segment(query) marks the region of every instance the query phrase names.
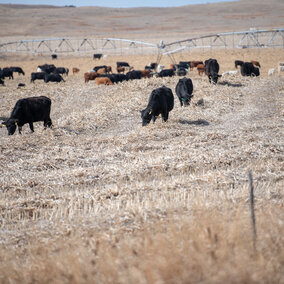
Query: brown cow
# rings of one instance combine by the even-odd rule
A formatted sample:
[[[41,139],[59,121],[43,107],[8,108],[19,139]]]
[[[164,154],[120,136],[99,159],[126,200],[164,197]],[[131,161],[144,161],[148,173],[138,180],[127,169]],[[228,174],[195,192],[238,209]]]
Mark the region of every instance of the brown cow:
[[[95,83],[98,85],[113,85],[112,81],[107,77],[98,77],[95,79]]]
[[[86,83],[90,81],[88,80],[96,80],[94,79],[100,75],[96,72],[86,72],[88,73],[84,73],[85,84]]]
[[[120,73],[124,73],[126,69],[125,68],[125,67],[120,66],[118,67],[117,68],[117,72]]]
[[[149,70],[141,70],[141,77],[144,78],[146,77],[149,78],[151,77],[151,71]]]
[[[196,68],[198,64],[203,64],[203,62],[201,61],[191,61],[190,64],[190,70],[192,70],[195,66]]]
[[[111,66],[107,66],[106,69],[106,73],[112,73],[112,67]]]
[[[76,73],[77,73],[81,70],[79,68],[73,67],[72,70],[73,74]]]
[[[98,75],[99,74],[106,74],[107,72],[106,73],[106,68],[104,67],[97,70]]]
[[[258,66],[260,68],[261,67],[259,62],[257,61],[251,60],[251,62],[254,66]]]
[[[201,76],[204,72],[204,64],[198,64],[196,67],[198,71],[198,74]]]

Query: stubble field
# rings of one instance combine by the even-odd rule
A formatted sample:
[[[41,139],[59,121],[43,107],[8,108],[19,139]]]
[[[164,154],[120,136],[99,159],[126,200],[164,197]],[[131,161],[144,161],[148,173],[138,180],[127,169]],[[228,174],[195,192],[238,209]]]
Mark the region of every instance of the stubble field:
[[[218,60],[222,72],[234,69],[234,60],[259,60],[262,65],[259,78],[245,78],[240,75],[222,77],[217,85],[210,85],[207,77],[198,75],[196,69],[188,73],[194,84],[194,97],[189,107],[181,108],[175,94],[175,105],[166,124],[159,119],[146,127],[141,126],[140,110],[146,107],[152,89],[165,85],[174,91],[179,78],[152,78],[126,82],[111,86],[96,86],[94,82],[84,83],[83,73],[102,63],[114,67],[117,60],[127,61],[138,70],[147,64],[156,60],[156,55],[110,57],[99,62],[86,57],[78,58],[63,57],[53,62],[48,58],[32,57],[25,59],[6,58],[1,67],[16,65],[24,69],[26,76],[16,76],[0,89],[0,117],[8,117],[18,98],[45,95],[52,100],[51,118],[55,127],[44,131],[41,123],[35,123],[35,132],[31,134],[28,125],[23,126],[23,135],[7,136],[6,129],[0,128],[0,226],[0,282],[5,283],[283,283],[283,234],[283,116],[284,76],[267,76],[268,68],[276,68],[279,61],[284,61],[282,49],[264,50],[224,50],[176,55],[176,60],[204,60],[212,57]],[[57,66],[80,67],[80,74],[67,76],[65,83],[30,83],[30,75],[41,63],[53,63]],[[256,248],[253,247],[249,205],[248,170],[252,171],[255,189],[257,238]],[[170,60],[165,57],[161,63],[169,67]],[[16,89],[19,82],[26,83],[26,88]]]

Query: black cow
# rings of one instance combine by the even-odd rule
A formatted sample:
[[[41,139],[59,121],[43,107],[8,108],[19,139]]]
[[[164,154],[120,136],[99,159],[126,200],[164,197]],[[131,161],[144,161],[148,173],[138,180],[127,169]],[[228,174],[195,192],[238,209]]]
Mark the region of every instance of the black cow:
[[[179,67],[177,71],[176,72],[177,75],[180,76],[186,76],[188,72],[188,69],[187,69],[183,67]]]
[[[56,54],[52,54],[51,57],[53,59],[57,59],[57,55]]]
[[[157,117],[161,114],[163,119],[165,122],[168,120],[169,112],[173,109],[174,105],[174,97],[171,89],[164,86],[161,87],[153,90],[149,98],[148,104],[146,108],[147,109],[142,110],[141,113],[142,122],[142,126],[144,126],[150,123],[151,119],[152,119],[154,124]]]
[[[13,72],[17,72],[19,76],[21,73],[22,75],[26,75],[25,74],[22,68],[20,67],[10,67],[10,70]]]
[[[116,62],[118,68],[119,67],[130,67],[130,65],[126,62]]]
[[[219,69],[219,65],[216,59],[213,59],[211,58],[205,61],[205,74],[208,76],[210,84],[212,79],[214,84],[217,84],[218,78],[222,76],[220,75],[218,75]]]
[[[45,64],[43,65],[39,65],[38,68],[38,72],[45,72],[49,74],[55,71],[56,68],[54,64]]]
[[[103,65],[99,66],[95,66],[93,69],[96,73],[99,69],[104,68],[106,69],[108,67],[106,65]]]
[[[2,123],[2,125],[7,127],[8,135],[13,135],[18,127],[19,134],[21,134],[22,126],[27,123],[29,123],[30,129],[34,133],[33,122],[44,121],[44,127],[52,127],[52,122],[50,116],[51,100],[43,95],[38,97],[31,97],[18,100],[15,105],[12,111],[9,119]]]
[[[125,74],[102,74],[98,76],[101,77],[108,77],[112,82],[113,83],[117,83],[127,80],[127,78]]]
[[[100,60],[103,55],[104,54],[98,53],[97,54],[93,54],[93,59],[97,59]]]
[[[139,70],[132,70],[134,71],[130,71],[126,73],[126,80],[128,80],[141,79],[142,77],[142,72]]]
[[[48,74],[46,73],[44,78],[44,82],[46,83],[51,82],[61,82],[61,81],[65,82],[65,81],[60,74]]]
[[[35,72],[31,73],[31,82],[30,80],[31,84],[33,81],[33,84],[35,80],[44,80],[45,76],[47,73],[43,72]]]
[[[187,69],[190,67],[190,61],[180,61],[179,64],[179,66]]]
[[[241,72],[242,76],[258,76],[260,75],[259,68],[255,67],[251,62],[244,62],[242,66],[241,67]]]
[[[244,63],[244,61],[239,60],[235,60],[234,64],[235,62],[235,67],[237,70],[238,66],[242,66]]]
[[[186,106],[190,105],[190,102],[193,96],[192,91],[193,93],[193,87],[192,80],[189,78],[182,78],[184,79],[179,79],[179,81],[176,86],[175,91],[179,99],[181,106]]]
[[[156,70],[156,69],[158,65],[157,63],[151,63],[143,68],[146,70]]]
[[[57,74],[66,74],[66,76],[68,76],[69,70],[68,68],[60,67],[56,67],[54,71],[53,72]]]
[[[175,70],[173,69],[165,69],[161,71],[157,74],[157,77],[171,77],[175,75]]]
[[[9,79],[13,79],[13,72],[9,69],[11,68],[6,67],[4,68],[0,71],[0,77],[1,79],[5,79],[7,76]]]

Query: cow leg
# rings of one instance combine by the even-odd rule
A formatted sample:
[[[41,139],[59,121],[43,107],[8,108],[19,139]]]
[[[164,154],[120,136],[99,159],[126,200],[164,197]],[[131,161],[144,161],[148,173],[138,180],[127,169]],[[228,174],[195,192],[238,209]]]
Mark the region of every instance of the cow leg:
[[[33,123],[31,122],[29,122],[29,125],[32,132],[34,132],[34,130]]]
[[[19,126],[18,124],[18,130],[19,134],[21,134],[22,126]]]
[[[182,108],[183,105],[182,98],[179,98],[181,106]]]
[[[163,120],[166,122],[168,120],[169,112],[163,112],[162,115]]]
[[[152,119],[152,120],[154,124],[158,116],[153,116]]]
[[[48,120],[44,120],[44,127],[46,130],[46,127],[52,128],[52,122],[50,118],[46,119]]]

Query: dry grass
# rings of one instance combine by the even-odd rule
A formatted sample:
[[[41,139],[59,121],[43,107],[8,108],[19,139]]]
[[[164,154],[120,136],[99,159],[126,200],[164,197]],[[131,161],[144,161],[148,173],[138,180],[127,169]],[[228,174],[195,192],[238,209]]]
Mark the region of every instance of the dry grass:
[[[190,108],[181,108],[176,97],[174,108],[167,123],[157,122],[146,127],[141,126],[140,110],[146,106],[149,94],[155,88],[164,84],[174,90],[178,78],[153,78],[123,83],[112,86],[96,86],[94,82],[84,83],[83,72],[93,67],[96,63],[87,58],[62,58],[55,62],[57,66],[78,67],[82,70],[78,75],[70,75],[64,83],[47,85],[40,81],[30,85],[29,76],[18,77],[13,81],[6,80],[8,87],[1,87],[0,116],[8,116],[17,99],[34,95],[46,95],[52,99],[52,118],[55,128],[44,131],[41,124],[35,124],[35,133],[31,134],[28,126],[24,126],[22,135],[7,136],[6,129],[0,129],[0,210],[1,214],[0,249],[0,283],[225,283],[283,283],[283,245],[283,109],[284,77],[267,78],[267,70],[283,59],[283,50],[245,51],[226,51],[210,53],[193,53],[191,59],[217,58],[223,71],[233,69],[234,59],[260,59],[263,74],[260,78],[224,77],[217,86],[209,85],[207,77],[199,77],[196,70],[190,72],[194,87],[194,97]],[[249,213],[247,172],[251,169],[254,177],[256,200],[257,250],[253,250]],[[20,65],[28,74],[45,61],[36,58],[32,61],[14,61],[7,58],[6,65]],[[155,56],[119,58],[128,61],[138,69],[155,60]],[[113,66],[117,58],[110,57],[103,62]],[[16,89],[19,82],[26,82],[26,89]],[[183,53],[177,60],[187,59]],[[205,105],[196,104],[202,98]],[[168,59],[164,58],[164,63],[169,64]]]

